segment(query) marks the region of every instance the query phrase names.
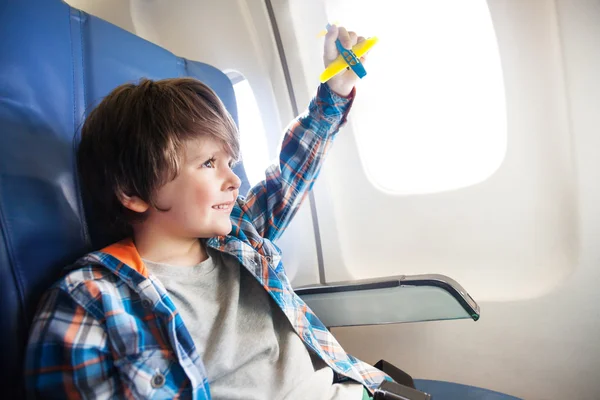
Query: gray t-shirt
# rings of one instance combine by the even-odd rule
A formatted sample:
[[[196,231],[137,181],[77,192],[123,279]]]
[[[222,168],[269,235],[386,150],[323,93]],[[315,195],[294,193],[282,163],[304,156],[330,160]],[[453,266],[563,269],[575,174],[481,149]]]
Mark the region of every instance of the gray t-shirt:
[[[150,272],[159,278],[171,297],[192,337],[207,370],[211,393],[214,399],[262,399],[362,400],[363,389],[361,385],[352,381],[333,385],[333,371],[322,360],[306,347],[291,325],[284,313],[250,273],[232,256],[208,249],[210,258],[194,267],[184,267],[156,263],[143,259]]]

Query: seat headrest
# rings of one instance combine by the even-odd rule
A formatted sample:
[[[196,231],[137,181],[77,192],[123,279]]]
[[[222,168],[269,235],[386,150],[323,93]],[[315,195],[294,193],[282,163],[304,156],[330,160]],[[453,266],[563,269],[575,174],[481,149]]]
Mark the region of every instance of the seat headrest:
[[[3,395],[13,398],[21,384],[21,370],[30,321],[41,295],[59,276],[62,268],[91,249],[100,247],[106,239],[95,235],[94,224],[87,224],[76,176],[75,165],[76,135],[82,124],[86,113],[116,86],[145,77],[152,79],[187,76],[195,77],[208,85],[218,94],[237,123],[237,111],[233,87],[227,76],[214,67],[175,56],[166,50],[102,20],[75,9],[58,0],[26,0],[2,4],[0,15],[0,173],[0,316],[3,322],[0,332],[0,349],[2,368],[0,379]],[[248,190],[248,181],[242,165],[238,164],[236,172],[242,180],[241,194]]]

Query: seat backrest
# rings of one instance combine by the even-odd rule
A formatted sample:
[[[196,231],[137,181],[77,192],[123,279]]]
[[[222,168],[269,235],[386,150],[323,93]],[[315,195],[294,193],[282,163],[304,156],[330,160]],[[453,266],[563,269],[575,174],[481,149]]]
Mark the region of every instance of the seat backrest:
[[[59,0],[21,0],[0,4],[0,132],[0,315],[1,321],[0,340],[2,397],[15,398],[21,385],[23,358],[30,322],[41,294],[58,278],[63,267],[88,251],[105,245],[111,239],[98,235],[90,218],[86,219],[77,181],[75,166],[76,135],[88,111],[116,86],[145,77],[152,79],[191,76],[201,80],[216,91],[237,123],[237,109],[232,84],[225,74],[211,66],[177,57],[164,49],[104,21],[73,8]],[[238,164],[236,172],[242,180],[242,194],[249,188],[242,164]]]

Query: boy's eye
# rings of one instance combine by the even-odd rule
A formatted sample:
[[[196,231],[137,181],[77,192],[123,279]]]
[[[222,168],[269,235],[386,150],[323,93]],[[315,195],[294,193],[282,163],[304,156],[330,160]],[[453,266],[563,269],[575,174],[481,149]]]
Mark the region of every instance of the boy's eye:
[[[214,168],[215,166],[215,160],[213,157],[202,164],[202,167],[207,168]]]

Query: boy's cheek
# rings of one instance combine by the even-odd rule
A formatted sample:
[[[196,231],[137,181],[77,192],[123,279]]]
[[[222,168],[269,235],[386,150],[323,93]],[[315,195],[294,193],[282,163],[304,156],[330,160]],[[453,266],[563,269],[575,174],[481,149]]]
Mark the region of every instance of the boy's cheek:
[[[205,188],[200,187],[195,190],[194,199],[195,197],[195,203],[197,206],[210,207],[212,206],[211,199],[211,197]]]

